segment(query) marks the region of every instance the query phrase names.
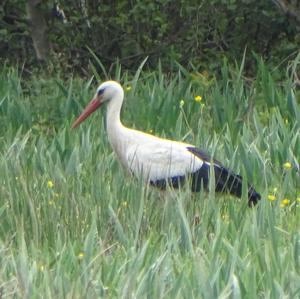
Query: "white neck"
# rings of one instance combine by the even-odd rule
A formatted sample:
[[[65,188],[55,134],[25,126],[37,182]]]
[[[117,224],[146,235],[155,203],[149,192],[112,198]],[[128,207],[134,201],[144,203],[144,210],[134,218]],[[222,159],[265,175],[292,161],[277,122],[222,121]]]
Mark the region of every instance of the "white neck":
[[[126,134],[127,128],[122,125],[120,118],[120,114],[123,101],[123,93],[117,93],[114,97],[114,98],[109,101],[107,106],[106,121],[106,125],[108,138],[111,145],[114,150],[121,159],[123,159],[120,157],[124,151],[123,150],[124,145],[125,147],[124,141],[126,144]]]
[[[109,101],[107,107],[106,121],[108,133],[109,135],[110,131],[111,130],[115,130],[113,129],[122,126],[122,124],[120,120],[120,113],[123,101],[123,96],[118,94],[115,98]]]

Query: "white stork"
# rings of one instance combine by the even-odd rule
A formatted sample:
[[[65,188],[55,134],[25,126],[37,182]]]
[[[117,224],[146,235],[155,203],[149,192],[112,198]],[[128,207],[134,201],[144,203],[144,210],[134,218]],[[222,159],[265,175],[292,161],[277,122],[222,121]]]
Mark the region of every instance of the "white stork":
[[[73,124],[71,128],[75,128],[104,103],[107,103],[107,117],[106,119],[108,139],[113,149],[116,153],[122,165],[137,177],[141,177],[152,185],[165,189],[167,185],[177,188],[181,186],[185,181],[190,181],[192,191],[198,192],[202,186],[208,191],[209,183],[210,171],[213,166],[215,178],[215,188],[217,192],[226,192],[241,198],[242,192],[242,177],[225,168],[220,162],[212,158],[204,152],[192,145],[161,138],[139,131],[127,128],[120,122],[120,113],[124,96],[124,91],[120,84],[114,81],[106,81],[97,88],[96,95]],[[261,197],[252,186],[248,186],[248,202],[250,206],[255,205]]]

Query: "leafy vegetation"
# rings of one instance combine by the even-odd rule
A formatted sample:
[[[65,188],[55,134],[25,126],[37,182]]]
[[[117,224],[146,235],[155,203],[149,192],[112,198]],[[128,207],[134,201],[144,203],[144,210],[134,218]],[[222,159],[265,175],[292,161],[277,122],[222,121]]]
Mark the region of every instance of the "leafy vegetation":
[[[22,72],[5,66],[0,75],[0,218],[0,293],[3,298],[184,298],[295,298],[299,296],[300,274],[300,191],[299,187],[300,127],[299,93],[290,74],[279,85],[274,74],[263,62],[258,60],[257,75],[251,81],[243,76],[243,63],[238,67],[222,66],[222,79],[218,80],[210,73],[189,72],[181,66],[169,77],[160,70],[153,72],[138,72],[131,78],[117,66],[106,75],[121,81],[126,91],[126,100],[122,116],[125,124],[155,134],[193,143],[206,150],[240,173],[262,193],[262,200],[257,208],[248,209],[246,197],[240,201],[229,196],[217,196],[213,192],[192,195],[187,188],[177,192],[170,190],[163,194],[123,174],[108,144],[103,123],[103,113],[99,112],[77,130],[70,130],[70,123],[93,94],[97,81],[105,79],[105,75],[96,73],[88,83],[77,77],[65,81],[60,78],[32,78],[28,81],[22,81]],[[296,68],[299,63],[296,59],[290,69]]]
[[[187,68],[192,65],[201,70],[219,71],[221,61],[225,58],[231,61],[242,59],[243,51],[247,49],[245,70],[255,74],[253,52],[258,53],[270,64],[274,66],[285,60],[294,59],[297,54],[299,46],[299,8],[295,1],[269,0],[260,1],[248,0],[173,1],[169,0],[153,1],[89,1],[53,1],[11,0],[0,3],[0,26],[0,59],[9,60],[11,64],[26,64],[26,69],[32,70],[37,64],[32,38],[31,21],[25,6],[33,2],[47,25],[47,31],[43,33],[51,43],[52,57],[48,60],[50,70],[62,70],[67,73],[74,72],[87,76],[91,73],[89,67],[91,58],[88,47],[94,51],[108,69],[119,60],[125,68],[132,71],[136,69],[140,60],[149,55],[148,66],[155,69],[160,59],[165,68],[172,69],[171,61],[176,60]],[[289,1],[289,9],[279,5]],[[62,12],[66,16],[62,19]]]

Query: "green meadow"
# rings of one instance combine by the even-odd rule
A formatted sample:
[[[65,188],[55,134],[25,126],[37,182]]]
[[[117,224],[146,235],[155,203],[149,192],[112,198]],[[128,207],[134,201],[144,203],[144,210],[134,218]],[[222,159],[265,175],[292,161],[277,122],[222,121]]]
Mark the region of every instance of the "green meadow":
[[[124,73],[119,65],[109,72],[98,66],[94,67],[88,80],[76,77],[44,74],[27,76],[22,70],[3,66],[0,79],[0,298],[250,298],[300,298],[300,177],[299,173],[300,141],[300,118],[299,85],[296,75],[299,57],[284,70],[272,69],[257,58],[256,73],[251,77],[245,76],[243,63],[236,65],[223,64],[218,75],[205,72],[189,71],[177,64],[171,74],[165,74],[159,66],[154,72],[143,69],[143,63],[135,74]],[[163,192],[143,184],[123,171],[109,145],[105,131],[105,106],[74,131],[69,127],[94,94],[97,84],[109,78],[120,81],[125,90],[125,100],[121,118],[125,125],[163,137],[191,143],[206,151],[245,178],[244,195],[242,199],[216,194],[212,191],[193,194],[186,188]],[[246,183],[252,183],[263,198],[253,209],[247,206]]]

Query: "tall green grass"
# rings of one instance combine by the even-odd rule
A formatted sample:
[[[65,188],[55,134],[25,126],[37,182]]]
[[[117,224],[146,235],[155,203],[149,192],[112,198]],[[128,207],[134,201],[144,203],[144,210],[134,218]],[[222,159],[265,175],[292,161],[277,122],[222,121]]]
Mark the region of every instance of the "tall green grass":
[[[300,139],[299,95],[292,76],[293,72],[287,72],[286,80],[278,82],[275,75],[262,61],[258,61],[257,76],[251,80],[243,76],[243,65],[234,67],[224,64],[219,80],[212,74],[189,72],[179,66],[177,73],[165,76],[161,70],[151,73],[139,70],[133,78],[123,73],[119,66],[114,73],[102,75],[93,70],[97,81],[110,77],[121,81],[127,89],[122,117],[125,124],[154,134],[192,143],[204,149],[245,177],[263,196],[258,208],[248,209],[246,197],[240,200],[228,196],[202,192],[193,196],[186,187],[178,192],[170,190],[164,193],[149,187],[123,173],[107,141],[104,123],[104,111],[96,113],[77,130],[71,131],[70,124],[93,95],[96,85],[94,78],[87,82],[74,77],[66,82],[58,77],[22,80],[22,72],[5,67],[0,76],[0,297],[7,298],[298,298],[300,294],[300,202],[299,173]],[[199,104],[193,99],[199,94],[204,99]],[[290,170],[283,167],[286,162],[292,163]],[[274,195],[275,201],[268,201],[268,195]],[[290,69],[298,67],[296,60]],[[284,197],[291,201],[282,203]]]

